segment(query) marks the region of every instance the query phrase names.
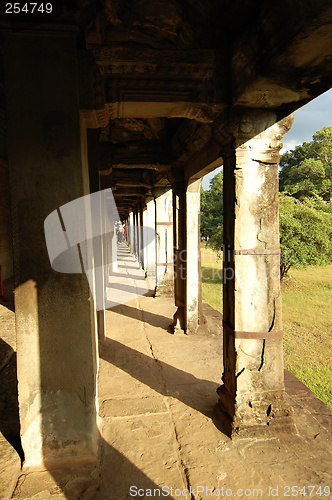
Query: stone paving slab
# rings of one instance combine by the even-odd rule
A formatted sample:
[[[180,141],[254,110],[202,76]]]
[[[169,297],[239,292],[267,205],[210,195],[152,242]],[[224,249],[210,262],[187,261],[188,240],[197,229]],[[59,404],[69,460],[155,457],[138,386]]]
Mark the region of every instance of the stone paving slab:
[[[178,454],[178,450],[173,428],[168,412],[156,414],[142,414],[134,416],[114,419],[103,429],[104,449],[102,471],[102,486],[104,481],[108,483],[110,488],[105,487],[101,489],[106,498],[126,498],[131,486],[140,486],[150,482],[159,487],[169,483],[181,488],[185,486],[183,480],[182,469]],[[133,473],[133,464],[138,471]],[[124,439],[124,435],[130,437],[130,439]]]
[[[116,399],[104,400],[99,412],[101,417],[106,420],[112,420],[118,417],[127,417],[167,413],[168,410],[163,398],[156,396],[149,396],[144,398]]]

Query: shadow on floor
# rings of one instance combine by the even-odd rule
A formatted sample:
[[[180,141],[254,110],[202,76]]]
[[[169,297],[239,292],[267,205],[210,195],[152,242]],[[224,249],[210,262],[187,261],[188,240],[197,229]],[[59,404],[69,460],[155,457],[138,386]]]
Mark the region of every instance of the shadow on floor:
[[[125,456],[113,447],[104,440],[102,442],[102,459],[100,500],[117,500],[129,498],[136,496],[143,497],[142,492],[135,494],[140,489],[145,491],[144,498],[152,497],[158,498],[163,496],[161,490],[162,486],[157,485]],[[171,495],[166,498],[175,499]],[[112,492],[110,494],[110,484]]]
[[[24,459],[24,454],[21,443],[20,434],[19,408],[18,403],[17,376],[17,367],[16,354],[13,350],[7,343],[0,339],[0,353],[6,352],[6,360],[2,365],[0,372],[0,431],[4,437],[13,447],[17,451],[22,463]]]
[[[118,268],[125,269],[133,269],[138,270],[140,269],[140,265],[137,263],[138,264],[133,263],[132,262],[130,266],[128,263],[124,263],[126,264],[118,264]]]
[[[112,500],[123,500],[135,497],[147,498],[150,497],[157,498],[166,496],[162,494],[162,485],[160,486],[154,482],[141,470],[124,455],[102,438],[100,444],[101,459],[100,479],[93,480],[91,476],[91,468],[87,467],[49,470],[49,472],[56,482],[58,486],[56,490],[61,493],[69,500],[85,499]],[[170,500],[174,500],[173,496],[167,495]]]
[[[210,418],[213,418],[213,409],[218,399],[216,391],[220,384],[204,379],[200,379],[191,374],[170,365],[164,362],[150,357],[118,342],[107,338],[103,343],[100,350],[100,354],[101,358],[124,371],[137,380],[164,396],[169,396],[177,399],[189,407],[201,413]]]
[[[114,272],[110,272],[109,275],[109,277],[122,278],[126,278],[126,279],[130,278],[137,279],[137,276],[132,275],[127,273]],[[106,285],[107,286],[111,287],[113,283],[109,280]]]
[[[161,328],[170,333],[173,333],[172,324],[171,326],[172,320],[168,316],[164,316],[146,311],[142,311],[139,309],[125,304],[121,304],[111,308],[112,312],[141,321],[147,323],[151,326]],[[154,292],[149,290],[144,296],[153,297]]]
[[[141,283],[143,286],[140,287],[136,285],[131,285],[120,283],[111,283],[109,287],[112,290],[117,290],[137,295],[142,296],[142,295],[146,295],[149,291],[145,285],[145,280],[140,280],[142,281],[136,281],[136,283]],[[131,278],[130,275],[129,278]]]

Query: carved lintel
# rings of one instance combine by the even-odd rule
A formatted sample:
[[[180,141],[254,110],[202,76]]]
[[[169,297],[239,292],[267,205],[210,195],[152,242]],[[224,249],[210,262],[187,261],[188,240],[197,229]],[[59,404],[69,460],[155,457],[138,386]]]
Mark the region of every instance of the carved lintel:
[[[278,155],[282,145],[281,140],[290,129],[294,119],[292,114],[279,120],[276,110],[271,109],[230,108],[218,117],[213,124],[213,134],[222,147],[224,157],[227,157],[230,152],[237,148],[244,149],[249,148],[253,149],[252,141],[257,140],[261,141],[260,148],[262,147],[262,139],[266,146],[267,156],[271,158],[275,152],[275,161],[278,162]]]
[[[112,64],[123,65],[138,64],[144,67],[144,65],[148,67],[153,66],[170,67],[174,68],[179,65],[188,67],[196,65],[203,68],[213,67],[215,63],[215,51],[210,49],[181,50],[161,49],[163,50],[144,47],[144,50],[134,47],[123,47],[106,45],[102,46],[96,45],[90,45],[89,50],[92,54],[97,64],[101,66],[106,66]]]
[[[81,111],[84,117],[87,128],[93,129],[107,127],[109,123],[111,116],[111,111],[107,105],[102,109],[82,109]]]

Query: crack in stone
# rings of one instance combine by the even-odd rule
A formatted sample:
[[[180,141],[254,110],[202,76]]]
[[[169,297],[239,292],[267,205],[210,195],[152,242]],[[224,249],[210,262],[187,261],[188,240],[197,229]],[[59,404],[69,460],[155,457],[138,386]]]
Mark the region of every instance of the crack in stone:
[[[266,341],[267,340],[263,339],[263,343],[261,357],[261,363],[258,369],[258,372],[260,372],[264,364],[264,359],[265,349],[265,345]]]
[[[274,297],[273,305],[274,309],[273,316],[270,328],[269,327],[268,332],[272,331],[273,327],[274,327],[276,314],[276,302]]]
[[[191,491],[191,486],[188,471],[188,469],[185,465],[181,456],[181,446],[176,429],[171,409],[169,405],[168,397],[165,395],[163,399],[168,412],[170,425],[170,430],[173,434],[175,438],[177,445],[177,461],[179,470],[186,488]],[[155,356],[152,343],[150,341],[146,332],[145,323],[143,320],[143,310],[141,307],[140,300],[138,300],[138,309],[140,310],[142,318],[143,328],[144,335],[149,345],[150,350],[153,358],[156,362],[158,366],[160,372],[160,376],[163,384],[164,394],[167,394],[167,385],[165,377],[163,375],[163,371],[159,361],[157,357]],[[191,492],[190,499],[195,500],[195,496]]]
[[[259,159],[252,158],[252,161],[256,162],[263,165],[272,167],[274,166],[278,166],[278,164],[274,162],[268,162],[261,160],[257,160]]]
[[[267,247],[267,242],[259,238],[259,237],[262,232],[262,218],[263,220],[262,216],[259,221],[259,233],[257,235],[257,240],[262,243],[264,243],[265,247],[266,249]]]
[[[169,415],[169,419],[171,424],[171,431],[173,432],[177,446],[177,452],[179,468],[185,485],[185,488],[190,492],[190,496],[191,500],[195,500],[195,497],[191,491],[190,477],[189,479],[188,469],[185,465],[181,455],[181,446],[176,428],[173,417],[172,412],[169,406],[167,398],[165,398],[165,403],[167,407]]]
[[[146,327],[145,322],[143,316],[143,310],[141,306],[140,300],[138,299],[137,303],[137,307],[140,312],[141,318],[141,322],[144,336],[147,342],[153,359],[156,363],[160,374],[160,378],[162,382],[162,385],[164,394],[167,394],[166,380],[164,376],[163,375],[163,370],[161,365],[157,357],[156,357],[154,352],[152,343],[150,341],[146,332]]]

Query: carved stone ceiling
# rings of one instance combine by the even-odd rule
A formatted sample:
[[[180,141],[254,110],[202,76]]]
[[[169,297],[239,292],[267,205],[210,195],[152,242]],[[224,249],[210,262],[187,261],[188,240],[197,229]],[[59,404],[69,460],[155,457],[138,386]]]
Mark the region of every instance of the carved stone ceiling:
[[[182,171],[185,177],[213,168],[222,161],[218,139],[225,134],[231,108],[273,109],[282,118],[328,88],[332,80],[332,7],[330,1],[283,0],[277,3],[261,0],[121,0],[105,0],[87,37],[87,47],[94,61],[99,83],[95,85],[99,110],[93,115],[85,109],[88,122],[100,129],[99,138],[101,147],[108,148],[108,160],[100,166],[101,186],[112,188],[123,215],[136,205],[144,203],[156,190],[169,186],[175,171]],[[219,133],[213,134],[217,126]]]
[[[193,120],[159,118],[141,119],[123,118],[111,120],[108,126],[103,128],[100,132],[100,144],[107,148],[109,153],[106,161],[104,160],[100,166],[101,188],[112,187],[114,196],[119,206],[119,211],[123,215],[137,203],[141,203],[151,198],[157,189],[163,189],[169,187],[173,168],[181,169],[191,155],[205,145],[211,135],[211,129],[209,125],[197,123]]]
[[[231,116],[240,116],[243,110],[272,110],[278,118],[282,118],[331,87],[332,79],[332,5],[331,0],[216,0],[92,0],[58,0],[53,13],[43,20],[42,30],[49,24],[53,30],[65,25],[78,27],[78,38],[80,77],[80,107],[89,129],[97,129],[99,136],[98,163],[102,187],[112,187],[124,215],[137,204],[143,204],[157,191],[169,186],[175,174],[181,172],[185,178],[197,178],[222,162],[220,140],[228,135]],[[26,30],[27,17],[23,14],[15,17],[16,28],[20,30],[20,22]],[[41,19],[35,17],[28,29],[40,30]],[[0,22],[9,23],[0,11]]]
[[[156,48],[174,47],[185,48],[201,47],[205,45],[214,46],[215,31],[211,25],[211,15],[212,5],[216,6],[216,2],[193,0],[182,1],[170,0],[166,2],[162,0],[138,0],[134,1],[106,0],[105,5],[106,16],[105,37],[105,43],[128,43],[141,44]]]

